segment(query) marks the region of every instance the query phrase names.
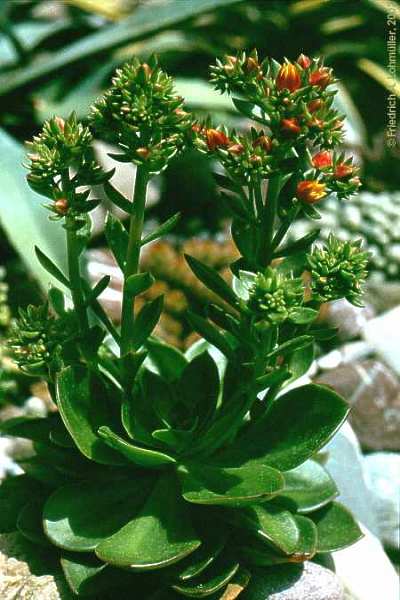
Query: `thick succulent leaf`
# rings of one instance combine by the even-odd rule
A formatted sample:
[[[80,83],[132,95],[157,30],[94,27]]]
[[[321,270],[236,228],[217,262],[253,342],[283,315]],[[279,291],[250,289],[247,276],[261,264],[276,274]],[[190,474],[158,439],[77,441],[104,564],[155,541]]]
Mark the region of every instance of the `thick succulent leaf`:
[[[62,557],[60,562],[67,582],[74,594],[83,596],[94,593],[98,594],[104,591],[110,587],[109,575],[110,567],[106,564],[100,561],[94,555],[88,555],[82,554],[80,555],[68,555]]]
[[[120,220],[115,217],[110,213],[108,213],[104,230],[108,244],[121,270],[124,270],[128,245],[128,234]]]
[[[137,446],[125,440],[106,426],[99,427],[99,434],[109,446],[119,452],[130,461],[141,467],[152,468],[156,468],[161,466],[175,463],[176,461],[173,457],[167,454],[154,450]]]
[[[193,463],[187,463],[184,468],[179,470],[182,483],[182,494],[186,501],[197,504],[229,506],[237,507],[260,503],[273,497],[283,489],[284,481],[280,472],[272,468],[259,464],[251,464],[237,468],[225,468]]]
[[[99,558],[116,566],[127,567],[141,571],[165,567],[177,562],[192,553],[200,546],[201,542],[197,535],[194,531],[188,513],[188,506],[180,496],[180,487],[175,475],[171,473],[167,473],[160,478],[140,513],[126,525],[112,536],[100,543],[95,552]]]
[[[354,543],[363,537],[363,533],[352,515],[344,506],[337,502],[332,503],[310,514],[309,516],[317,526],[318,536],[317,552],[331,552],[342,549]]]
[[[57,404],[64,423],[71,436],[84,456],[102,464],[112,464],[116,465],[127,464],[123,456],[107,446],[97,433],[99,427],[114,421],[114,417],[107,389],[101,380],[85,369],[78,367],[68,367],[63,369],[57,378],[56,386]],[[116,405],[118,399],[112,399]]]
[[[222,595],[218,595],[218,600],[234,600],[245,590],[248,585],[251,578],[251,573],[247,569],[240,567],[234,576],[229,582],[224,591]]]
[[[39,498],[36,498],[25,505],[19,513],[16,524],[18,531],[33,543],[45,546],[51,545],[44,533],[42,519],[43,503]]]
[[[238,300],[236,295],[233,290],[214,268],[208,266],[190,255],[185,255],[185,258],[191,270],[196,276],[208,289],[212,291],[223,300],[237,309]]]
[[[209,527],[210,523],[208,519],[207,523],[203,521],[201,530],[202,536],[202,542],[200,548],[194,552],[181,562],[176,565],[176,576],[178,580],[184,582],[198,576],[217,558],[224,548],[227,541],[228,535],[226,527],[218,527],[217,523],[213,522],[211,527]]]
[[[134,473],[130,479],[111,480],[108,485],[98,481],[85,481],[64,486],[56,490],[46,502],[43,513],[44,525],[46,534],[55,545],[68,550],[81,552],[93,550],[102,540],[112,535],[135,516],[142,506],[151,490],[154,479]]]
[[[180,430],[172,428],[156,430],[152,432],[153,439],[157,440],[167,445],[177,453],[183,452],[185,448],[190,447],[191,443],[193,439],[193,433],[194,429],[193,427],[189,430]],[[197,425],[197,421],[195,421],[195,425]]]
[[[287,384],[296,380],[304,375],[308,371],[312,364],[314,359],[314,343],[311,343],[306,346],[300,349],[293,352],[288,359],[287,367],[291,374],[290,378],[287,382]]]
[[[289,499],[295,503],[299,513],[306,513],[318,509],[330,502],[339,494],[335,483],[327,471],[320,464],[313,460],[308,460],[297,468],[283,473],[285,484],[284,489],[280,497]]]
[[[178,385],[177,395],[191,413],[193,413],[198,417],[199,427],[205,424],[213,414],[216,409],[220,387],[218,369],[214,361],[208,352],[204,352],[196,357],[185,367]]]
[[[235,575],[239,568],[239,563],[234,559],[222,556],[212,564],[211,568],[206,570],[199,578],[173,585],[173,589],[179,593],[187,597],[198,598],[206,597],[216,593],[224,588]]]
[[[43,487],[36,481],[24,474],[14,477],[9,477],[2,482],[0,488],[0,533],[8,533],[16,530],[17,521],[20,511],[35,497],[43,493]]]
[[[133,388],[132,394],[132,398],[123,402],[121,409],[121,419],[124,427],[129,436],[134,440],[146,444],[151,444],[153,440],[151,435],[153,431],[161,428],[165,425],[162,420],[154,410],[153,401],[159,397],[159,393],[169,398],[169,389],[160,376],[146,369],[143,369]],[[169,404],[170,409],[172,404]]]
[[[74,442],[68,431],[65,427],[63,423],[60,418],[60,420],[56,420],[50,431],[49,438],[52,443],[63,448],[67,448],[71,449],[76,447]]]
[[[315,554],[317,550],[318,535],[316,526],[312,520],[307,517],[299,515],[295,515],[295,520],[300,533],[298,545],[290,558],[290,562],[302,562],[306,560],[310,560]]]
[[[176,381],[180,377],[183,370],[188,362],[184,355],[177,349],[169,345],[154,338],[150,338],[146,343],[146,347],[148,351],[148,357],[145,362],[145,364],[150,366],[158,373],[168,381]]]
[[[275,548],[284,553],[289,555],[294,552],[299,542],[300,534],[294,516],[286,509],[276,504],[272,501],[259,505],[252,506],[239,511],[232,511],[229,516],[229,520],[239,527],[243,528],[254,534],[261,539],[269,543]]]
[[[337,394],[328,388],[320,385],[309,384],[294,389],[276,399],[263,418],[248,427],[243,434],[238,436],[233,447],[218,455],[218,461],[222,464],[242,464],[249,461],[258,461],[283,471],[293,469],[315,454],[320,448],[328,442],[346,418],[349,408],[345,401]]]

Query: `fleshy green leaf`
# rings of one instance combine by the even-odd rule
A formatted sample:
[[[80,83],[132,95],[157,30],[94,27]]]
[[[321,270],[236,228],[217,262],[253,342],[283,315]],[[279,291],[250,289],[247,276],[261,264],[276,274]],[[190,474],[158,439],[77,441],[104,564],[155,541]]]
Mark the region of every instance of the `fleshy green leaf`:
[[[338,494],[338,490],[333,480],[327,471],[318,463],[313,460],[309,460],[294,469],[283,473],[285,484],[284,489],[280,497],[287,498],[295,503],[298,511],[302,513],[307,513],[320,508],[334,499]]]
[[[188,513],[188,506],[183,499],[179,499],[179,484],[174,474],[166,474],[161,477],[140,513],[132,520],[115,534],[102,542],[96,549],[96,554],[100,559],[117,566],[124,567],[129,567],[136,570],[149,570],[168,566],[182,559],[192,553],[199,547],[201,542],[192,527]]]
[[[213,522],[211,528],[208,520],[201,523],[202,527],[204,526],[204,531],[202,530],[202,543],[199,549],[185,559],[176,566],[177,579],[183,582],[187,581],[201,574],[215,559],[222,551],[227,541],[228,535],[226,527],[218,527],[217,523]]]
[[[45,531],[49,539],[57,546],[68,550],[81,552],[93,550],[101,541],[112,535],[133,518],[145,502],[147,496],[151,490],[153,479],[140,473],[134,473],[129,479],[111,479],[107,485],[96,481],[84,481],[60,487],[50,496],[44,507],[43,515]]]
[[[235,575],[239,567],[239,563],[232,559],[222,556],[203,574],[199,578],[183,583],[176,584],[172,586],[177,592],[187,597],[196,598],[201,598],[209,596],[216,593],[224,588]]]
[[[311,343],[299,349],[294,351],[289,357],[287,363],[288,370],[290,371],[291,376],[287,382],[288,383],[295,381],[302,376],[307,373],[313,362],[314,358],[314,343]]]
[[[211,344],[220,350],[225,356],[233,358],[233,348],[221,331],[204,318],[190,311],[186,312],[187,319],[191,326]]]
[[[301,325],[308,324],[314,320],[315,320],[318,315],[318,311],[310,308],[304,307],[299,307],[290,311],[289,318],[294,324]]]
[[[344,506],[337,502],[332,503],[314,512],[310,513],[309,517],[313,520],[317,527],[318,537],[317,552],[333,552],[345,548],[354,543],[363,537],[363,533],[352,515]]]
[[[177,349],[169,345],[154,338],[146,340],[146,347],[149,353],[149,357],[154,365],[157,372],[169,382],[177,380],[180,377],[183,370],[188,363],[188,362],[184,355]]]
[[[288,555],[292,554],[295,550],[299,542],[300,534],[294,517],[292,513],[276,504],[272,501],[263,504],[245,508],[240,511],[231,512],[229,520],[239,527],[244,529],[254,534],[259,538],[271,544],[280,551]]]
[[[125,290],[132,298],[148,290],[153,284],[155,280],[151,274],[147,272],[143,272],[141,273],[135,274],[128,277],[125,282]]]
[[[237,308],[237,299],[236,295],[232,289],[218,273],[216,270],[201,262],[189,255],[185,255],[185,258],[191,270],[202,283],[210,290],[226,302],[235,308]]]
[[[309,345],[314,339],[309,335],[302,335],[281,344],[267,355],[269,359],[276,356],[286,356]]]
[[[182,402],[194,416],[198,417],[199,426],[204,425],[213,414],[216,408],[218,399],[220,385],[219,380],[218,368],[208,352],[206,351],[194,358],[185,368],[178,384],[177,394]]]
[[[135,319],[131,334],[132,338],[132,345],[134,349],[139,349],[153,331],[158,322],[162,312],[163,306],[163,297],[162,295],[144,304]]]
[[[64,423],[71,436],[84,456],[99,463],[119,465],[127,463],[122,456],[111,449],[100,438],[97,433],[100,426],[115,421],[107,389],[101,380],[85,369],[78,367],[67,367],[61,371],[57,378],[56,385],[57,404]]]
[[[41,442],[48,442],[49,438],[50,432],[55,423],[55,420],[51,418],[35,418],[22,416],[13,418],[0,423],[0,433],[4,435],[14,436]]]
[[[123,211],[129,214],[132,212],[132,203],[107,180],[103,185],[106,194],[110,201]]]
[[[182,484],[182,496],[189,502],[197,504],[239,507],[259,503],[271,498],[283,489],[283,478],[280,472],[263,465],[249,465],[237,468],[225,468],[189,463],[180,472]]]
[[[105,426],[99,427],[99,434],[106,443],[129,460],[139,466],[150,468],[156,468],[163,465],[172,464],[176,462],[174,458],[164,453],[154,450],[143,448],[126,441],[111,430]]]
[[[141,244],[143,246],[167,234],[174,229],[180,219],[181,215],[179,211],[149,234],[142,239]]]
[[[317,550],[317,543],[318,537],[317,528],[312,520],[303,516],[295,515],[295,519],[299,532],[299,541],[297,546],[291,557],[291,562],[302,562],[306,560],[310,560],[315,554]]]
[[[315,454],[324,445],[328,442],[344,421],[349,411],[349,407],[340,396],[328,388],[320,385],[309,384],[294,389],[276,399],[263,418],[251,425],[240,435],[236,439],[234,447],[223,452],[218,457],[218,461],[222,464],[236,465],[255,460],[283,471],[287,471],[296,467]]]
[[[67,278],[49,257],[36,246],[35,247],[35,252],[38,260],[43,268],[59,282],[64,286],[69,289],[70,287],[70,283]]]
[[[105,227],[105,235],[109,246],[121,270],[124,271],[128,245],[128,234],[120,220],[119,220],[109,213],[106,220]]]

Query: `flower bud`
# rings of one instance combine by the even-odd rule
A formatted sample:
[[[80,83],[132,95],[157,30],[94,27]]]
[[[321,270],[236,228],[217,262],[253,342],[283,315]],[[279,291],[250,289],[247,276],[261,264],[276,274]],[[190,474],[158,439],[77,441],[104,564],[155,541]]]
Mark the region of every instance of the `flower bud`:
[[[144,160],[146,160],[150,155],[150,149],[145,147],[141,147],[143,148],[138,148],[136,151],[137,155]]]
[[[209,150],[214,150],[220,146],[226,146],[231,142],[224,132],[213,128],[208,128],[205,133],[207,144]]]
[[[301,79],[300,74],[297,68],[294,64],[290,63],[284,63],[281,67],[276,78],[276,86],[278,90],[282,90],[286,89],[291,92],[295,91],[301,87]]]
[[[60,198],[54,202],[53,207],[56,213],[62,216],[64,216],[67,214],[69,206],[66,198]]]
[[[353,166],[350,164],[338,163],[335,168],[334,172],[334,176],[338,179],[340,179],[348,177],[352,175],[354,170]]]
[[[332,156],[331,152],[324,150],[326,151],[321,151],[313,156],[312,161],[313,166],[318,169],[321,169],[332,166]]]
[[[301,128],[297,118],[290,118],[288,119],[282,119],[281,122],[281,128],[284,132],[292,134],[296,134],[296,135],[301,132]]]
[[[299,64],[303,69],[307,69],[311,64],[312,61],[311,60],[308,56],[302,53],[301,53],[297,59],[297,64]]]
[[[61,132],[64,132],[65,122],[61,117],[57,116],[55,116],[54,119],[54,121],[58,127]]]
[[[228,147],[228,152],[231,154],[237,155],[241,155],[242,154],[244,150],[244,146],[242,144],[238,143],[236,144],[234,144]]]
[[[271,140],[268,136],[264,135],[262,135],[255,139],[253,143],[253,147],[260,147],[267,152],[271,151],[272,144]]]
[[[151,77],[152,73],[153,72],[151,68],[147,63],[143,63],[141,66],[141,68],[143,71],[147,79],[148,79]]]
[[[311,101],[310,101],[307,106],[308,111],[311,113],[313,113],[317,111],[322,108],[324,104],[322,100],[320,99],[316,99]]]
[[[322,129],[324,125],[324,121],[315,117],[314,117],[306,123],[310,127],[315,127],[321,129]]]
[[[297,186],[296,193],[297,198],[309,204],[313,204],[317,202],[323,198],[326,194],[326,185],[315,180],[304,180],[299,182]]]
[[[309,77],[309,81],[310,85],[314,85],[319,87],[324,90],[329,84],[332,80],[331,71],[326,67],[322,67],[311,73]]]
[[[260,68],[260,66],[258,62],[255,58],[251,57],[248,57],[246,62],[245,65],[245,71],[248,73],[255,72],[253,71],[258,71]]]

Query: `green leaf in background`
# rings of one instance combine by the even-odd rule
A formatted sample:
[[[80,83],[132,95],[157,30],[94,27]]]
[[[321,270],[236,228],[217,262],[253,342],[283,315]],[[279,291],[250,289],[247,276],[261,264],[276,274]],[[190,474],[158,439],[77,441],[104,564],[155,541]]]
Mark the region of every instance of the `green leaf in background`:
[[[41,249],[61,270],[65,272],[67,263],[65,244],[65,233],[59,222],[48,223],[48,211],[41,206],[42,198],[30,189],[26,181],[26,172],[22,165],[25,155],[23,147],[4,131],[0,129],[0,145],[2,149],[0,159],[0,223],[8,238],[29,271],[37,280],[44,290],[56,282],[39,263],[33,246],[38,245]]]
[[[179,501],[179,484],[174,474],[165,474],[157,483],[142,510],[137,516],[115,534],[102,542],[96,549],[96,553],[99,558],[111,564],[123,567],[129,567],[136,570],[149,570],[169,566],[195,551],[201,544],[191,525],[188,514],[188,506],[183,499]]]
[[[42,486],[36,481],[31,478],[28,475],[24,474],[16,477],[10,477],[3,481],[0,490],[0,533],[8,533],[15,530],[19,513],[32,498],[39,495],[42,491]]]
[[[134,13],[122,21],[101,30],[71,44],[62,51],[41,60],[26,67],[0,77],[0,96],[48,76],[74,63],[85,60],[100,53],[108,52],[136,39],[144,38],[208,11],[214,10],[220,7],[237,3],[244,0],[184,0],[170,0],[155,8],[154,4],[141,4]]]

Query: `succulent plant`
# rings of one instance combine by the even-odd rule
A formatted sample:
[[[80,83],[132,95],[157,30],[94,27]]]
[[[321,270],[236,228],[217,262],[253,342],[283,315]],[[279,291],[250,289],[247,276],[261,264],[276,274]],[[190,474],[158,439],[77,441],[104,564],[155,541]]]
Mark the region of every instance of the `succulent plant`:
[[[110,283],[106,275],[92,287],[82,276],[79,259],[87,240],[81,217],[91,211],[77,186],[86,161],[60,163],[63,147],[50,165],[51,183],[67,200],[66,210],[60,213],[66,232],[69,271],[65,274],[40,251],[36,252],[42,265],[70,291],[73,307],[67,309],[62,291],[51,288],[48,306],[22,313],[18,338],[24,346],[25,370],[35,369],[38,355],[59,412],[42,419],[17,419],[1,424],[3,433],[32,439],[35,454],[20,463],[25,473],[0,485],[0,531],[18,530],[35,544],[49,546],[60,558],[67,581],[76,595],[102,598],[133,593],[148,600],[191,597],[233,600],[245,589],[254,569],[307,561],[355,542],[362,534],[350,512],[335,500],[339,491],[317,454],[340,427],[349,412],[347,402],[327,387],[311,384],[287,388],[309,369],[315,340],[333,335],[331,331],[315,323],[321,301],[321,270],[330,265],[331,255],[347,263],[329,271],[329,298],[357,291],[364,278],[364,264],[359,268],[360,248],[331,241],[328,249],[311,249],[315,234],[285,245],[281,242],[294,220],[304,213],[313,219],[319,213],[312,205],[330,192],[349,197],[358,181],[349,174],[338,183],[334,170],[312,165],[311,146],[326,152],[340,137],[338,125],[342,118],[331,107],[333,75],[319,61],[300,56],[297,62],[280,65],[269,58],[260,63],[255,53],[221,61],[213,71],[215,87],[232,92],[237,88],[248,98],[235,104],[267,130],[240,141],[222,127],[199,126],[182,113],[181,100],[154,60],[141,64],[135,61],[121,70],[92,113],[94,127],[115,137],[124,157],[138,163],[132,204],[109,183],[109,175],[96,171],[110,200],[129,215],[128,231],[114,216],[107,217],[105,238],[124,276],[120,328],[113,324],[97,299]],[[210,303],[207,315],[188,311],[187,320],[202,338],[184,353],[157,339],[153,333],[164,306],[160,295],[138,307],[138,297],[154,285],[153,273],[139,270],[141,247],[169,232],[177,221],[176,215],[143,238],[143,223],[148,181],[154,171],[165,167],[170,157],[170,143],[178,153],[192,143],[219,160],[225,174],[216,176],[233,217],[232,235],[241,257],[230,266],[235,279],[231,287],[216,269],[188,254],[185,258],[192,272],[218,301]],[[162,161],[138,160],[136,144],[145,137],[163,150]],[[252,168],[243,152],[228,141],[271,154],[265,168]],[[309,104],[320,100],[322,124],[310,123]],[[300,128],[289,142],[283,121],[292,119]],[[351,285],[342,286],[344,265],[351,275]],[[55,138],[70,149],[69,140],[55,132]],[[300,276],[311,265],[310,283]],[[257,141],[263,134],[271,138],[271,145]],[[178,110],[180,135],[170,137],[177,124]],[[33,186],[40,188],[40,173]],[[145,118],[141,126],[139,107]]]

